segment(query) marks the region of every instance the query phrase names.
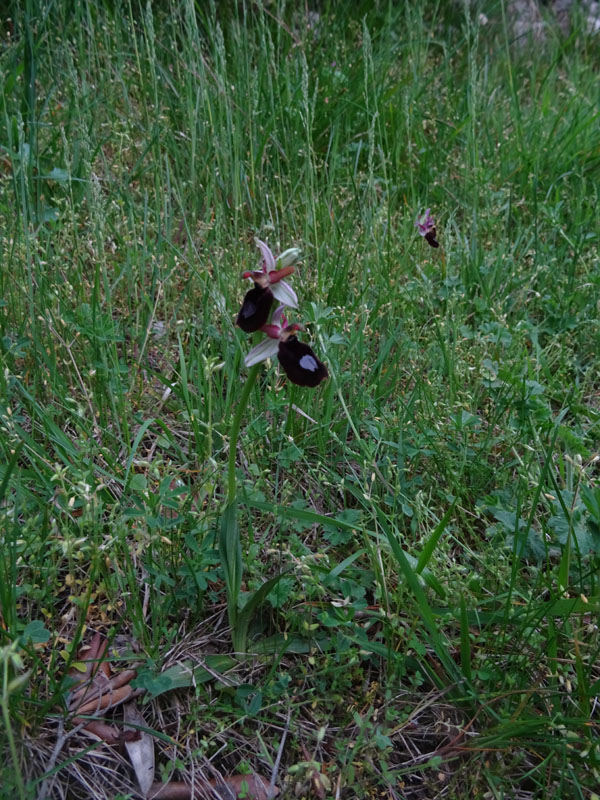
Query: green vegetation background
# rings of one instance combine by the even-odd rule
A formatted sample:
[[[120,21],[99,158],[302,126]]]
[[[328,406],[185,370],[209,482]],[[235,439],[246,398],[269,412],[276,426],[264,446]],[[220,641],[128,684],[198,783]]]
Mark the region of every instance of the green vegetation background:
[[[600,783],[597,722],[600,501],[598,481],[599,359],[598,203],[600,180],[598,45],[576,20],[565,38],[550,23],[544,45],[520,47],[511,42],[503,5],[492,2],[465,11],[459,3],[221,3],[25,2],[1,21],[0,206],[0,628],[5,758],[0,773],[12,796],[35,797],[50,762],[67,688],[66,673],[89,629],[129,641],[147,694],[146,723],[167,736],[156,742],[161,775],[183,778],[210,765],[225,773],[254,769],[270,777],[286,719],[292,720],[277,781],[288,792],[309,792],[308,755],[320,766],[332,797],[360,797],[392,788],[396,797],[590,797]],[[302,304],[294,319],[308,324],[305,338],[329,367],[330,379],[315,391],[292,389],[273,363],[262,370],[243,422],[237,462],[244,577],[238,606],[266,580],[289,568],[251,623],[247,658],[233,660],[216,532],[225,497],[229,431],[247,372],[242,361],[252,342],[232,324],[246,287],[239,275],[258,264],[257,235],[278,252],[297,245],[304,257],[292,280]],[[76,758],[58,757],[52,797],[87,797],[84,778],[99,768],[83,745]],[[436,219],[440,250],[430,249],[414,228],[415,217],[428,207]],[[226,657],[215,676],[186,682],[176,664],[206,666],[206,655]],[[98,797],[126,796],[134,779],[122,773],[97,780]]]

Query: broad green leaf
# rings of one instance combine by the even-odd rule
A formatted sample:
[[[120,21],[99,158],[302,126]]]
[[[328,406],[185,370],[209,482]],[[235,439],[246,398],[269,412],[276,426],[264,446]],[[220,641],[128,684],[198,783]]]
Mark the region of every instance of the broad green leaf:
[[[257,590],[252,595],[242,610],[237,615],[232,635],[235,652],[241,653],[246,651],[246,644],[248,628],[254,614],[268,595],[281,579],[285,575],[293,569],[292,565],[286,568],[278,575],[268,580]]]

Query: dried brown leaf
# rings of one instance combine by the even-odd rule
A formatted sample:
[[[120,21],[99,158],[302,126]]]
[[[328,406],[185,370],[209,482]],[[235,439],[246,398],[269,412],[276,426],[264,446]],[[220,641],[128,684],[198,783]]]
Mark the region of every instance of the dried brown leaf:
[[[239,774],[216,780],[212,779],[208,782],[213,789],[213,794],[225,800],[234,800],[238,798],[246,800],[269,800],[269,782],[257,774]],[[149,800],[190,800],[192,796],[192,787],[182,782],[173,781],[167,784],[161,783],[153,784],[147,796]],[[205,800],[195,789],[194,794],[195,800]],[[272,796],[279,795],[279,791],[276,787]]]
[[[155,763],[154,741],[151,735],[145,731],[133,729],[140,735],[137,739],[125,742],[126,749],[133,766],[138,783],[142,794],[147,795],[151,788],[154,779]],[[134,702],[125,704],[123,711],[125,722],[133,723],[137,726],[145,726],[144,718]],[[132,730],[126,727],[126,731]]]
[[[137,674],[137,670],[129,669],[121,672],[108,679],[103,674],[102,678],[98,675],[94,676],[92,684],[82,688],[72,695],[69,706],[70,710],[80,711],[84,704],[89,705],[95,700],[103,695],[109,695],[115,690],[120,688],[131,681]]]
[[[175,781],[168,783],[154,783],[151,788],[147,796],[149,800],[190,800],[192,793],[192,787],[183,782]]]
[[[102,720],[94,720],[90,721],[79,718],[75,718],[72,722],[76,725],[81,724],[85,724],[85,732],[90,733],[110,745],[118,745],[121,740],[121,732],[118,728],[107,723]]]
[[[140,732],[132,730],[124,730],[105,722],[102,720],[90,720],[86,718],[76,717],[72,719],[72,725],[84,725],[83,729],[84,733],[90,733],[110,745],[120,745],[130,741],[134,741],[140,737]]]
[[[325,800],[326,794],[331,787],[328,777],[315,768],[310,774],[310,783],[313,794],[320,800]]]
[[[105,712],[109,709],[114,707],[130,699],[135,690],[129,685],[125,685],[114,691],[108,691],[100,696],[84,703],[76,709],[78,714],[82,715]]]
[[[85,666],[84,672],[77,666],[73,666],[69,671],[69,677],[75,682],[74,687],[71,691],[71,703],[73,703],[77,697],[81,697],[89,687],[100,667],[103,681],[110,675],[110,668],[107,662],[102,660],[106,653],[108,642],[100,633],[96,633],[89,645],[83,645],[79,650],[77,657],[77,664]]]
[[[330,789],[331,785],[329,779],[325,774],[321,772],[321,765],[317,762],[312,760],[304,744],[302,744],[302,750],[306,760],[305,763],[312,793],[320,800],[325,800],[326,794]]]
[[[236,798],[242,797],[248,800],[268,800],[269,794],[269,782],[257,774],[247,775],[239,774],[224,778],[220,781],[210,781],[217,792],[223,792],[222,797],[229,800],[230,794],[227,790],[233,791]]]

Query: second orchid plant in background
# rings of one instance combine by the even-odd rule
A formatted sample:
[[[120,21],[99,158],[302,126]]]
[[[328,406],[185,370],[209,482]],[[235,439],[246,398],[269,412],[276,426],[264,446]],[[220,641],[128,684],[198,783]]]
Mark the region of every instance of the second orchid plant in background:
[[[328,370],[307,344],[298,340],[296,333],[306,328],[298,322],[289,324],[284,314],[285,307],[298,308],[297,296],[291,286],[284,280],[294,272],[294,265],[301,253],[296,247],[286,250],[276,259],[265,241],[256,240],[262,256],[261,269],[243,272],[242,277],[251,279],[255,285],[246,293],[235,323],[246,333],[263,332],[267,338],[251,349],[245,358],[245,365],[251,369],[242,392],[231,427],[229,447],[227,499],[222,519],[219,546],[227,593],[229,623],[231,627],[234,650],[238,653],[245,653],[248,628],[252,615],[281,578],[283,573],[265,582],[247,601],[241,610],[238,603],[242,584],[243,562],[237,514],[236,455],[242,417],[262,361],[277,355],[278,361],[291,382],[300,386],[317,387],[328,375]],[[280,304],[271,315],[275,299]]]
[[[417,216],[415,224],[419,234],[433,248],[438,249],[440,259],[442,280],[446,280],[446,262],[444,248],[440,246],[437,236],[435,220],[431,214],[431,209],[428,207],[424,213]]]
[[[430,212],[430,208],[428,208],[423,215],[416,216],[415,226],[418,230],[419,234],[426,240],[431,247],[435,248],[439,248],[439,243],[436,238],[436,229],[434,220]]]

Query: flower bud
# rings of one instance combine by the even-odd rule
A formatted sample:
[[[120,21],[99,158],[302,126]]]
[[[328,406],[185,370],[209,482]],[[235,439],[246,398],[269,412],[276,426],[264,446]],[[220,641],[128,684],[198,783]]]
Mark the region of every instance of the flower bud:
[[[298,248],[289,248],[279,255],[276,261],[276,265],[278,269],[280,269],[294,264],[299,258],[301,254],[301,250]]]

